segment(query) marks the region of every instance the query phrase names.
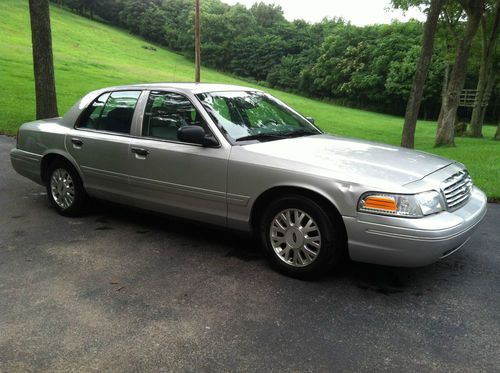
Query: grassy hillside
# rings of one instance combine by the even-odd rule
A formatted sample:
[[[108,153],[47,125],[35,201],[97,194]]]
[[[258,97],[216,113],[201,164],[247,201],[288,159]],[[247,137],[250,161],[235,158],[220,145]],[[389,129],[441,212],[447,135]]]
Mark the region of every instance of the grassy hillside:
[[[88,91],[112,85],[132,83],[168,81],[192,81],[194,72],[193,64],[182,57],[159,47],[154,51],[143,48],[148,43],[121,30],[88,20],[53,6],[51,12],[57,88],[60,112],[64,113],[75,101]],[[1,0],[0,8],[0,132],[14,134],[20,124],[34,118],[34,88],[31,52],[31,41],[27,0]],[[267,90],[306,115],[314,117],[321,128],[335,134],[368,139],[391,144],[399,144],[402,122],[402,118],[337,106],[273,90]],[[461,161],[468,166],[475,181],[490,197],[500,197],[500,143],[491,140],[494,130],[491,126],[484,129],[485,139],[457,138],[457,148],[432,148],[436,123],[420,121],[417,130],[417,148]],[[209,69],[202,69],[202,80],[206,82],[234,83],[248,85],[242,81]]]

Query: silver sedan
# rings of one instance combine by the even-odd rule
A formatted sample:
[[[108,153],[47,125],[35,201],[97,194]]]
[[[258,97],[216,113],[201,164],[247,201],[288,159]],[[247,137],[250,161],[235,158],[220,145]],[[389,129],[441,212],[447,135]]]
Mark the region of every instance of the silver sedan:
[[[12,164],[18,173],[46,186],[49,200],[60,214],[72,216],[79,214],[89,196],[253,233],[259,237],[271,261],[276,268],[291,276],[304,277],[317,276],[332,268],[345,256],[357,261],[397,266],[419,266],[432,263],[453,253],[466,243],[486,212],[486,197],[473,183],[465,167],[460,163],[430,154],[387,145],[329,135],[320,130],[311,118],[306,118],[272,96],[252,88],[225,85],[179,84],[148,84],[114,87],[91,92],[75,104],[63,117],[26,123],[20,127],[16,148],[11,151]]]

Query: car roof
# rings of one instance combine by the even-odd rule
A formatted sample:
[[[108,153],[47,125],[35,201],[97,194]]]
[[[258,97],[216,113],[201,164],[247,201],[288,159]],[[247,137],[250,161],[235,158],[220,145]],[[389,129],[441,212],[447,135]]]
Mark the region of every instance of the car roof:
[[[260,90],[253,88],[235,85],[224,84],[202,83],[151,83],[128,85],[112,87],[107,88],[106,90],[114,90],[137,89],[159,90],[166,89],[174,89],[181,90],[195,94],[212,92],[231,91],[260,91]]]

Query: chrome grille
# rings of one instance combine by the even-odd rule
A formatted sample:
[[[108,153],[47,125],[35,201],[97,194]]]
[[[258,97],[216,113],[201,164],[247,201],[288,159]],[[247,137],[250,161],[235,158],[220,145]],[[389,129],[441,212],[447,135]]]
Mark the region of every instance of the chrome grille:
[[[450,177],[444,181],[441,185],[441,189],[444,195],[448,209],[453,210],[458,208],[467,202],[471,194],[473,184],[471,178],[466,170],[461,170]]]

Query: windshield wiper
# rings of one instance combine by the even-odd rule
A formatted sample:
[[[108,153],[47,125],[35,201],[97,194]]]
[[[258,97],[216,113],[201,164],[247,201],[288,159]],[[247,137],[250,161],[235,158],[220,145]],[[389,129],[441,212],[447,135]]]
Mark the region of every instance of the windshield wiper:
[[[235,141],[259,140],[272,140],[288,138],[316,135],[322,133],[314,131],[302,129],[300,130],[291,131],[285,132],[272,132],[260,133],[239,138]]]
[[[304,129],[300,129],[300,130],[291,131],[282,133],[279,134],[285,137],[298,137],[305,136],[316,135],[321,134],[321,133],[317,131],[313,131]]]
[[[273,140],[286,138],[286,135],[284,135],[280,133],[257,133],[259,134],[250,135],[239,138],[234,141],[240,142],[238,141],[257,140]]]

